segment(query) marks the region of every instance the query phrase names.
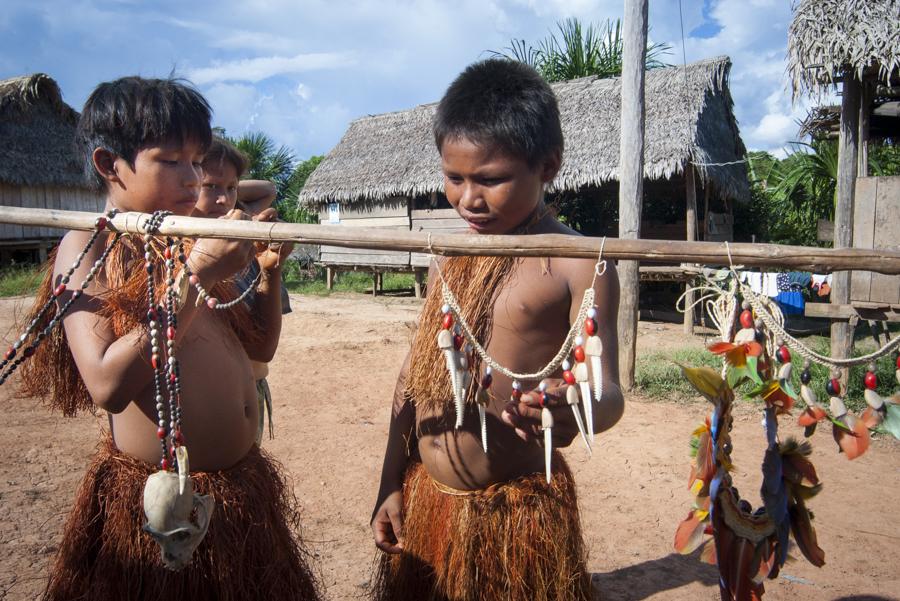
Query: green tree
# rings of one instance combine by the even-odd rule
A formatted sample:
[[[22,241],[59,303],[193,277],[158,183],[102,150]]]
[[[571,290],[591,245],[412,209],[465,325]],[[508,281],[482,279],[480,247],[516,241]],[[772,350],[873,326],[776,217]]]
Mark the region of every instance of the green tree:
[[[620,20],[607,20],[599,25],[589,24],[585,28],[577,18],[570,18],[557,23],[558,33],[552,32],[535,46],[529,44],[523,39],[514,39],[504,51],[491,51],[492,55],[526,63],[533,67],[549,82],[562,81],[586,76],[613,77],[620,75],[622,70],[623,40]],[[647,46],[646,68],[650,69],[667,66],[661,59],[672,48],[666,43],[652,43]]]
[[[276,203],[286,198],[295,164],[294,152],[286,146],[276,146],[275,142],[266,134],[262,132],[249,132],[237,138],[229,138],[231,142],[249,158],[249,166],[244,178],[265,180],[273,182],[276,187]]]
[[[311,212],[298,204],[298,197],[308,178],[323,159],[324,155],[315,155],[297,164],[290,177],[284,198],[279,205],[279,212],[284,219],[297,223],[318,223],[318,217],[315,212]]]

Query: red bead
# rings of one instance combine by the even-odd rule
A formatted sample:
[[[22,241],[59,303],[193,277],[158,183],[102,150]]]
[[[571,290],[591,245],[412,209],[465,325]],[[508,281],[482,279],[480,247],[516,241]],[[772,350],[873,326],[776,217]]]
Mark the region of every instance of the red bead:
[[[151,365],[154,370],[158,369],[158,365],[159,355],[154,353],[151,357]]]
[[[54,289],[53,295],[57,297],[61,295],[66,289],[66,285],[64,284],[59,284],[55,290]]]
[[[214,297],[209,297],[207,301],[207,306],[211,309],[215,309],[218,304],[218,300]]]
[[[543,392],[542,394],[541,392],[540,403],[541,407],[546,407],[549,405],[550,399],[549,394],[545,392]]]
[[[517,402],[519,401],[522,395],[522,391],[519,389],[513,389],[511,395],[512,399]]]
[[[4,358],[8,361],[14,358],[16,354],[16,349],[12,347],[10,347],[6,353]]]
[[[585,362],[585,352],[583,346],[575,346],[573,353],[574,357],[577,362]]]
[[[174,327],[170,326],[167,329],[167,338],[170,340],[174,340],[176,335],[176,331]]]
[[[752,328],[754,325],[752,313],[750,310],[743,310],[740,315],[740,321],[742,328]]]
[[[169,463],[167,459],[163,458],[161,461],[160,465],[162,470],[165,471],[169,469]]]
[[[95,226],[97,230],[101,231],[105,229],[108,223],[108,221],[106,218],[101,216],[97,218],[95,222]]]
[[[831,379],[830,381],[833,392],[833,394],[838,395],[839,395],[841,391],[840,382],[838,379]]]
[[[192,274],[189,276],[189,280],[190,284],[195,286],[199,284],[200,281],[198,276],[196,274]]]
[[[897,369],[900,369],[900,355],[898,355],[896,362]]]
[[[183,435],[181,431],[177,430],[175,436],[175,442],[179,445],[183,445],[184,441]]]
[[[166,247],[164,253],[164,258],[167,259],[171,259],[172,256],[170,247]]]
[[[453,343],[456,350],[460,350],[462,347],[464,342],[464,338],[461,334],[457,334],[453,336]]]
[[[868,371],[865,376],[864,381],[865,387],[873,391],[877,386],[877,377],[875,373]]]
[[[453,314],[448,312],[443,315],[442,320],[442,325],[443,329],[448,330],[452,327],[453,323]]]
[[[783,363],[787,363],[791,361],[791,355],[789,349],[783,344],[777,351],[777,359]]]
[[[563,372],[563,379],[567,384],[571,385],[576,383],[576,380],[574,374],[569,370],[567,370]]]
[[[597,332],[597,324],[595,320],[591,318],[586,318],[585,323],[585,330],[588,335],[591,336],[595,335]]]
[[[161,440],[165,439],[166,435],[166,431],[164,427],[159,427],[157,431],[157,435],[160,440]]]
[[[169,378],[170,382],[175,383],[176,379],[176,376],[174,372],[172,373],[171,373]]]

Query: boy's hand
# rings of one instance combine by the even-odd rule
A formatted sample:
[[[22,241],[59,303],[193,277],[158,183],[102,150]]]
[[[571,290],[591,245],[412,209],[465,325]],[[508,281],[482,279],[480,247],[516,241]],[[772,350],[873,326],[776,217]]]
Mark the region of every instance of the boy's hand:
[[[403,548],[402,535],[403,518],[402,511],[403,497],[400,489],[387,496],[375,512],[371,522],[372,529],[376,546],[383,551],[390,554],[399,554]]]
[[[275,243],[269,244],[261,243],[257,243],[256,247],[257,253],[257,260],[261,269],[268,271],[280,268],[290,255],[294,247],[293,243]],[[277,211],[273,208],[268,208],[253,217],[253,221],[266,222],[270,222],[277,221]]]
[[[541,419],[540,391],[536,389],[522,394],[519,402],[511,401],[507,402],[501,414],[502,421],[515,429],[516,434],[526,442],[534,441],[543,442]],[[566,391],[567,385],[560,379],[544,379],[547,385],[547,392],[550,399],[548,406],[554,418],[554,426],[552,430],[553,445],[557,448],[568,447],[579,434],[578,427],[573,414],[566,401]]]
[[[190,253],[189,261],[191,271],[196,274],[207,288],[246,267],[253,257],[255,250],[253,241],[200,238],[196,242]],[[240,220],[250,220],[249,216],[240,210],[234,209],[219,219]]]

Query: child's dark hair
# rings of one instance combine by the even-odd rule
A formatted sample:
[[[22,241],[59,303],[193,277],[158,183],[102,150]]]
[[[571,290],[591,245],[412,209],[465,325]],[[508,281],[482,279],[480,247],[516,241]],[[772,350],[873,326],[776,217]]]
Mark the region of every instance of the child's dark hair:
[[[533,168],[554,152],[563,150],[563,138],[557,101],[552,89],[533,68],[520,62],[504,59],[488,59],[470,65],[454,80],[439,103],[433,124],[433,131],[439,152],[446,140],[464,138],[524,160]]]
[[[226,139],[219,136],[214,135],[204,158],[203,163],[204,168],[214,166],[221,169],[223,164],[228,163],[234,167],[237,177],[240,178],[247,170],[249,166],[249,159],[245,154]]]
[[[173,141],[183,144],[189,140],[198,143],[204,151],[211,143],[212,133],[210,125],[211,109],[207,101],[189,82],[173,79],[149,79],[133,76],[99,84],[86,101],[80,117],[76,134],[76,143],[83,156],[86,175],[93,186],[101,192],[106,183],[95,170],[92,158],[94,148],[103,148],[133,164],[137,152],[145,145]]]

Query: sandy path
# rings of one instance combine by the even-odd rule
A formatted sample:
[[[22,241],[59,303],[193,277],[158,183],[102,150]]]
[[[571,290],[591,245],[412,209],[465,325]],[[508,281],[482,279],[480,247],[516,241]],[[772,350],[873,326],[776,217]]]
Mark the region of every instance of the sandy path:
[[[304,534],[319,561],[330,599],[353,599],[365,595],[374,551],[367,523],[375,496],[395,377],[404,356],[418,305],[414,300],[335,297],[294,297],[295,312],[285,318],[283,341],[269,377],[275,399],[276,439],[263,444],[288,466],[305,509]],[[630,397],[624,420],[602,439],[591,461],[576,446],[566,453],[576,474],[591,568],[606,599],[718,599],[715,569],[671,552],[674,529],[691,504],[686,488],[689,434],[707,410],[701,403],[656,403]],[[900,444],[878,441],[867,455],[852,463],[837,454],[828,432],[814,436],[814,462],[826,488],[812,503],[820,543],[826,553],[828,565],[818,570],[801,559],[786,566],[780,578],[767,584],[767,599],[894,599],[900,589],[900,513],[896,508],[900,482]],[[17,399],[4,387],[0,399],[7,411],[0,428],[8,452],[0,468],[0,599],[32,599],[41,588],[47,563],[59,540],[63,519],[104,420],[88,416],[70,420],[50,415],[29,399]],[[762,437],[758,413],[743,405],[739,408],[734,433],[738,482],[746,496],[759,486]],[[640,350],[671,348],[685,343],[679,326],[641,324]],[[0,300],[0,333],[7,332],[20,301]]]

